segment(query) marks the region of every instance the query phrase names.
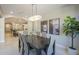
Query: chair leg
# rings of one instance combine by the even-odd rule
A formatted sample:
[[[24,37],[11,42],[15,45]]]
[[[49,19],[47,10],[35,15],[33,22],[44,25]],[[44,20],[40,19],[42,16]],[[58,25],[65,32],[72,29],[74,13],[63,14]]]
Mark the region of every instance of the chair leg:
[[[44,49],[45,54],[47,55],[47,51],[48,50]]]
[[[30,52],[30,45],[28,43],[28,56]]]
[[[52,55],[55,55],[55,40],[53,46],[53,51]]]
[[[28,47],[28,54],[27,52],[28,56],[31,49],[30,45],[31,44],[27,43]]]
[[[24,55],[25,51],[24,50],[24,45],[23,43],[22,51],[22,55]]]
[[[19,46],[18,44],[19,51],[19,53],[21,48],[20,43],[20,39],[19,41]]]
[[[28,48],[28,53],[27,53],[29,56],[29,50]]]

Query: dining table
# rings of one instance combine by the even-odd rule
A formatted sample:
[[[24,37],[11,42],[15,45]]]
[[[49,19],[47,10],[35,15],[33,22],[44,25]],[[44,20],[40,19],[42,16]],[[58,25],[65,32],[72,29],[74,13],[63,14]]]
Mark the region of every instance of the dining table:
[[[26,40],[25,42],[29,43],[31,47],[35,49],[36,50],[36,54],[39,55],[41,54],[41,51],[45,49],[48,44],[49,46],[49,38],[45,38],[41,36],[35,35],[31,35],[33,34],[29,35],[23,34],[23,32],[19,32],[20,34],[25,36]]]

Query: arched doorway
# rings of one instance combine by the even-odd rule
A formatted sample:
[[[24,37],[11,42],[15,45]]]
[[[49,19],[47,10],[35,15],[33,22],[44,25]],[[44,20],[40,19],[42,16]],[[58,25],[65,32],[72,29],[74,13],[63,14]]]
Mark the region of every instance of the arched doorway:
[[[27,26],[27,21],[21,17],[9,16],[11,17],[5,17],[5,39],[7,40],[8,37],[9,39],[9,40],[13,38],[17,38],[17,34],[19,34],[16,32],[20,31],[23,31],[27,29],[26,24]]]

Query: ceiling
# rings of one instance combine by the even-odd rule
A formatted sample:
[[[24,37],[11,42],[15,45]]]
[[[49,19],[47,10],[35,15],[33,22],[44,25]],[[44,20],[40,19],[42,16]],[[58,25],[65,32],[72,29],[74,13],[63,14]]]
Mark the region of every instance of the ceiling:
[[[12,13],[13,11],[13,15],[18,16],[28,17],[32,15],[32,4],[1,4],[0,6],[1,12],[2,10],[3,15],[9,15],[11,11]],[[64,4],[38,4],[37,7],[37,14],[42,15],[43,16],[47,14],[53,10],[56,10],[56,8],[59,8],[66,5]]]
[[[32,16],[32,4],[0,4],[0,10],[2,15],[4,16],[8,15],[12,15],[18,17],[24,17],[28,18],[28,17]],[[59,10],[56,8],[60,8],[64,6],[70,6],[66,4],[37,4],[37,14],[42,15],[40,16],[44,17],[52,12],[54,12],[54,10]],[[24,23],[25,22],[21,21],[21,19],[16,20],[18,21],[13,20],[12,21],[12,16],[11,18],[7,18],[7,22],[6,20],[7,23],[11,21],[12,22],[19,22],[17,23],[22,22]],[[13,18],[13,19],[17,19],[15,18]],[[8,21],[8,19],[9,19],[9,20]],[[10,19],[11,19],[11,20],[10,21]]]
[[[5,18],[5,23],[9,23],[13,24],[11,23],[22,24],[27,24],[27,21],[25,19],[18,17],[20,18],[14,17],[7,17],[9,18]],[[17,22],[17,20],[18,20],[18,21]]]

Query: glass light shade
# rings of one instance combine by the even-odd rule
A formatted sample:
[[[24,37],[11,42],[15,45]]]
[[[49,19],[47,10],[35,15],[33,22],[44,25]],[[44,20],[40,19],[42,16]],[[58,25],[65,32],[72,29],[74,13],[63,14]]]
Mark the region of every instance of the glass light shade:
[[[34,16],[29,17],[29,21],[34,21],[42,19],[42,16],[38,15],[34,15]]]

